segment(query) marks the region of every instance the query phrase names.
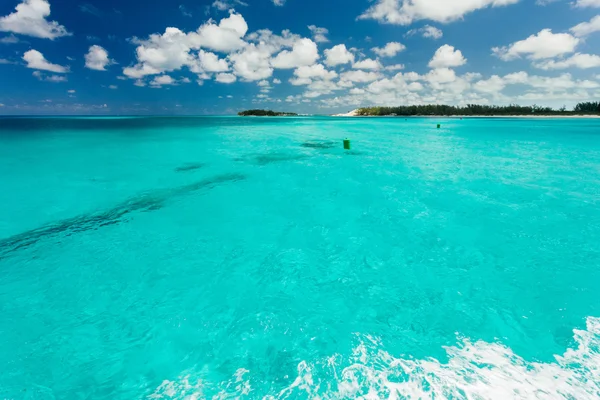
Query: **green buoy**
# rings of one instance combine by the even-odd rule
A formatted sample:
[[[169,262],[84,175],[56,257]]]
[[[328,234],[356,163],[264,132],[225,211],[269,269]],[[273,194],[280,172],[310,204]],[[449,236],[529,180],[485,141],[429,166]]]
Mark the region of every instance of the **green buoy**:
[[[350,150],[351,148],[351,144],[350,139],[344,139],[343,142],[343,146],[345,150]]]
[[[437,124],[437,127],[438,129],[441,128],[441,124]]]

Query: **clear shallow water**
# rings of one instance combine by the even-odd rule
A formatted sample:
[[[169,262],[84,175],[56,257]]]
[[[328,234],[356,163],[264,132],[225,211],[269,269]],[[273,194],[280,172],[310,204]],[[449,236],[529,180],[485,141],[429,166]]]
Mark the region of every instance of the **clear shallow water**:
[[[17,119],[0,119],[0,366],[0,399],[47,399],[354,398],[600,398],[600,300],[600,120],[419,119],[247,118]],[[340,141],[351,137],[354,151],[343,152]]]

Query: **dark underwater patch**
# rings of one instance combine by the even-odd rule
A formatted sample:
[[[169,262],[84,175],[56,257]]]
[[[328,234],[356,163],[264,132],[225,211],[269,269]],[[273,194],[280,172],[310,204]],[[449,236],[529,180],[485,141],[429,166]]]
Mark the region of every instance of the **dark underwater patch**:
[[[144,193],[123,202],[110,209],[98,212],[66,219],[28,231],[0,240],[0,260],[15,251],[31,246],[43,240],[58,236],[68,237],[75,234],[125,222],[128,215],[137,212],[149,212],[158,210],[164,207],[166,203],[174,198],[186,195],[202,189],[210,189],[224,183],[237,181],[245,179],[244,175],[234,173],[219,175],[186,185],[171,189],[160,189]]]
[[[240,161],[249,162],[261,166],[270,165],[268,164],[290,161],[297,161],[308,157],[305,155],[299,154],[277,153],[269,153],[265,154],[251,155],[250,156],[235,158],[234,161]]]
[[[188,163],[176,168],[174,172],[187,172],[197,170],[204,167],[205,165],[206,164],[198,163]]]

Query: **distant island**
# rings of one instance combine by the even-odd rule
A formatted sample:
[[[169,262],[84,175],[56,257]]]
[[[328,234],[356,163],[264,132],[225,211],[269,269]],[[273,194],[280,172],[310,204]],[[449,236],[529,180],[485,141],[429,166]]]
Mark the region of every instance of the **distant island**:
[[[550,107],[509,105],[505,106],[482,105],[472,104],[464,106],[436,105],[420,105],[389,107],[369,107],[357,109],[347,114],[338,114],[338,116],[562,116],[585,115],[600,115],[600,102],[583,102],[576,105],[572,110],[567,110],[565,106],[559,109],[554,109]]]
[[[253,109],[255,110],[250,110],[242,111],[237,114],[240,116],[296,116],[299,114],[287,112],[278,112],[269,110]]]

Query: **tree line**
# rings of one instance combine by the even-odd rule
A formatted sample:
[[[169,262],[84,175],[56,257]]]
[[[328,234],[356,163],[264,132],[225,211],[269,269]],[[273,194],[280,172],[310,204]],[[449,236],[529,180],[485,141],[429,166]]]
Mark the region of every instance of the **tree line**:
[[[600,114],[600,102],[583,102],[576,105],[572,111],[567,111],[565,106],[559,109],[554,109],[550,107],[542,107],[537,105],[529,106],[521,106],[514,104],[503,106],[485,105],[471,104],[464,106],[436,105],[420,105],[389,107],[371,107],[361,108],[357,110],[357,114],[361,116],[425,116],[429,115],[442,116],[484,116],[537,115],[563,115],[586,114]]]
[[[294,116],[298,115],[296,113],[284,112],[277,112],[269,110],[253,109],[254,110],[249,110],[238,112],[239,117],[240,116]]]

